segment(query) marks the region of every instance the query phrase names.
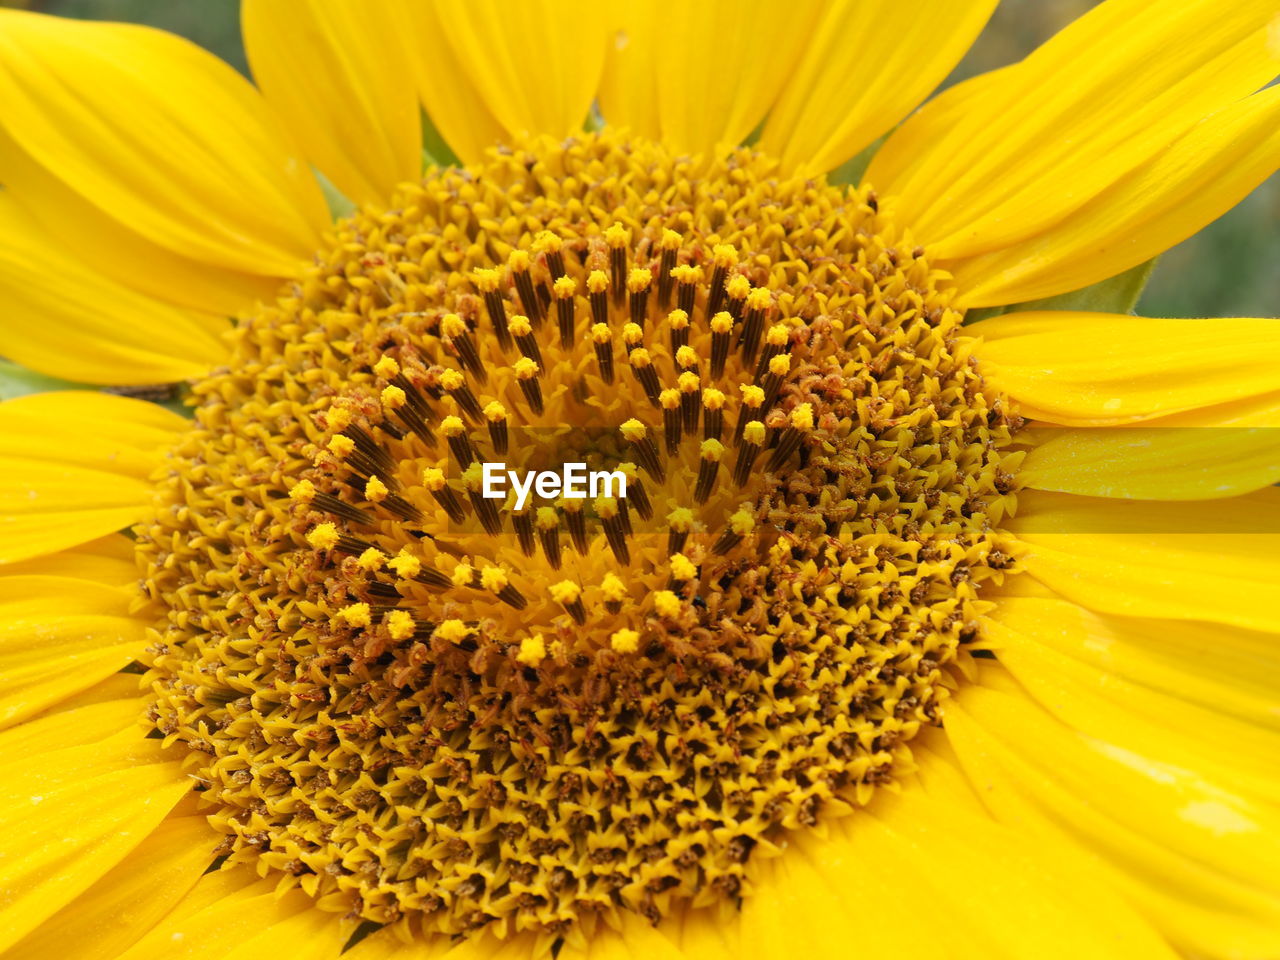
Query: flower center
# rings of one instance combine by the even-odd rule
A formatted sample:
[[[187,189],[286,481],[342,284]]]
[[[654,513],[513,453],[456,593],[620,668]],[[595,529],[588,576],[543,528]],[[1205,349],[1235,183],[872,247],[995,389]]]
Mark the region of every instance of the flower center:
[[[332,248],[274,303],[241,320],[233,365],[198,385],[197,425],[171,456],[155,521],[137,540],[150,591],[166,612],[149,657],[156,728],[186,746],[224,841],[218,852],[291,875],[325,907],[426,933],[462,934],[485,926],[557,936],[620,909],[657,919],[681,903],[729,908],[750,891],[750,859],[776,852],[788,832],[863,803],[910,761],[908,740],[937,720],[951,669],[975,627],[977,586],[1010,563],[994,528],[1011,487],[1008,419],[999,400],[984,392],[941,275],[897,236],[871,194],[781,175],[771,160],[743,150],[722,161],[670,156],[660,146],[601,135],[498,153],[478,168],[434,172],[385,211],[367,211],[337,225]],[[483,462],[501,462],[518,474],[574,461],[623,474],[626,495],[485,497]]]

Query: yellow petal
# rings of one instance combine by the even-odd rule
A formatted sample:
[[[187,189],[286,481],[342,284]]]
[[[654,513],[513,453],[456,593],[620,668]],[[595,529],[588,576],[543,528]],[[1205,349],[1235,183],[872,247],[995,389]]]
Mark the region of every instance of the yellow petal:
[[[266,276],[294,277],[311,257],[328,216],[319,187],[287,141],[272,129],[274,119],[259,95],[233,69],[191,43],[163,32],[132,25],[74,21],[6,9],[0,12],[0,98],[6,105],[0,124],[29,157],[115,219],[169,250],[228,269]]]
[[[1280,52],[1275,36],[1277,11],[1271,0],[1245,0],[1225,6],[1216,0],[1194,0],[1153,6],[1146,0],[1109,0],[1088,12],[1003,75],[958,119],[928,105],[903,124],[873,161],[866,176],[883,195],[898,194],[900,218],[938,259],[956,259],[1006,247],[1048,228],[1157,155],[1201,119],[1263,87],[1275,74]],[[915,154],[908,172],[902,158]]]
[[[212,319],[156,300],[107,277],[47,241],[38,225],[19,209],[6,192],[0,195],[0,284],[6,291],[6,322],[0,326],[0,353],[16,362],[48,375],[81,382],[118,385],[163,383],[201,376],[226,358],[227,348],[218,335]],[[216,324],[229,330],[226,320]]]
[[[433,937],[427,940],[416,939],[411,942],[405,942],[396,937],[391,930],[384,928],[364,938],[343,955],[343,960],[439,960],[449,955],[456,945],[452,939],[443,935]],[[531,946],[519,960],[531,960],[532,952]],[[500,960],[494,953],[488,953],[488,960]],[[456,956],[449,960],[458,960]],[[484,935],[478,934],[477,939]]]
[[[14,946],[6,956],[10,960],[43,960],[55,956],[69,960],[113,960],[165,916],[195,884],[212,860],[217,837],[203,816],[171,816],[160,823],[138,846],[92,886]]]
[[[966,332],[983,340],[975,351],[984,379],[996,390],[1015,398],[1023,417],[1075,427],[1132,423],[1273,392],[1278,388],[1276,365],[1280,358],[1280,320],[1240,318],[1164,319],[1063,311],[1004,314],[966,327]]]
[[[982,631],[998,647],[999,660],[1044,709],[1072,728],[1147,757],[1197,771],[1248,797],[1280,803],[1280,779],[1276,778],[1275,758],[1280,756],[1280,732],[1259,728],[1228,714],[1235,696],[1226,691],[1220,702],[1200,705],[1182,697],[1183,682],[1193,691],[1205,689],[1195,661],[1186,662],[1171,692],[1152,690],[1143,676],[1132,680],[1098,666],[1084,649],[1092,637],[1106,638],[1106,631],[1091,622],[1101,619],[1070,603],[1014,599],[999,602]],[[1272,693],[1269,712],[1280,718],[1280,694]],[[1279,655],[1271,663],[1272,681],[1280,680]]]
[[[394,29],[408,45],[420,95],[427,113],[447,143],[464,162],[476,161],[495,144],[516,142],[541,134],[560,137],[582,131],[603,68],[606,38],[605,5],[582,0],[532,0],[514,5],[496,0],[445,0],[428,4],[405,0],[389,0]]]
[[[1280,165],[1280,88],[1271,88],[1226,108],[1197,124],[1165,149],[1054,225],[1007,247],[947,264],[961,291],[956,304],[967,308],[1036,299],[1084,287],[1146,261],[1201,229],[1238,203]]]
[[[128,730],[104,741],[52,750],[0,765],[0,819],[5,823],[4,855],[0,860],[0,950],[4,950],[34,930],[96,882],[148,836],[192,786],[171,753],[162,753],[157,741],[144,739],[140,730]]]
[[[64,747],[74,746],[101,741],[127,730],[141,736],[146,732],[139,727],[143,717],[145,704],[134,684],[133,695],[50,712],[0,733],[0,743],[5,753],[6,761],[34,755],[54,744]]]
[[[61,550],[124,528],[145,516],[153,499],[149,476],[161,460],[162,450],[190,425],[185,419],[158,406],[138,400],[87,391],[72,391],[29,395],[0,404],[0,435],[5,437],[5,448],[0,454],[0,563],[7,563]]]
[[[794,834],[782,856],[762,862],[755,893],[744,901],[742,916],[744,957],[812,956],[825,957],[857,955],[917,957],[936,956],[942,943],[947,957],[1173,957],[1154,931],[1129,910],[1088,863],[1057,846],[1028,847],[1024,837],[998,825],[978,809],[955,775],[922,756],[922,776],[904,784],[899,796],[881,792],[868,809],[829,823],[825,839],[810,831]],[[851,890],[870,917],[861,923],[848,915]]]
[[[405,46],[395,40],[384,3],[339,4],[306,0],[248,0],[240,6],[245,49],[257,85],[302,146],[309,160],[346,196],[357,203],[387,203],[398,183],[420,179],[422,152],[420,110]]]
[[[226,269],[192,258],[151,241],[122,221],[115,219],[29,157],[0,126],[0,158],[5,186],[4,204],[12,203],[35,224],[44,246],[57,247],[64,259],[69,257],[127,287],[177,307],[195,311],[210,320],[218,318],[225,330],[225,317],[236,315],[254,302],[269,298],[280,285],[280,279]],[[18,241],[30,239],[31,229],[17,232]],[[4,230],[18,229],[10,225],[11,215],[6,209]]]
[[[300,960],[336,960],[354,925],[340,919],[340,915],[319,909],[311,898],[297,888],[278,895],[274,878],[246,884],[243,870],[207,874],[195,887],[191,904],[180,904],[120,956],[120,960],[252,960],[277,956]]]
[[[0,729],[11,726],[97,683],[137,658],[146,645],[146,623],[128,612],[136,594],[130,589],[67,576],[14,574],[6,567],[0,569]]]
[[[571,937],[559,955],[569,960],[687,960],[693,960],[693,956],[682,952],[663,932],[635,913],[627,911],[619,914],[620,929],[614,930],[601,924],[584,944],[577,944]]]
[[[1030,491],[1019,493],[1018,515],[1005,526],[1030,550],[1019,561],[1026,571],[1061,595],[1093,610],[1128,616],[1211,621],[1251,630],[1280,631],[1280,531],[1280,525],[1280,490],[1270,489],[1231,499],[1187,503],[1117,500]]]
[[[1232,497],[1269,486],[1280,480],[1280,391],[1275,393],[1148,421],[1141,426],[1046,429],[1034,432],[1035,444],[1019,471],[1019,479],[1029,487],[1089,496],[1157,500],[1193,500]]]
[[[1076,731],[1050,717],[998,667],[983,668],[977,686],[964,688],[945,710],[944,727],[978,795],[1000,821],[1017,828],[1029,848],[1070,840],[1090,851],[1132,903],[1183,950],[1208,957],[1263,956],[1275,953],[1280,943],[1280,898],[1273,865],[1280,853],[1276,808],[1251,802],[1193,771],[1155,760]]]
[[[684,5],[677,10],[656,0],[629,3],[617,9],[606,69],[600,87],[600,110],[609,124],[664,143],[676,151],[703,152],[736,146],[760,123],[795,70],[800,68],[806,44],[818,26],[823,7],[812,0],[781,4],[767,0],[746,0],[740,3],[708,2]]]
[[[996,0],[961,0],[941,5],[922,16],[920,8],[892,0],[865,0],[828,5],[811,30],[807,49],[786,78],[784,90],[770,113],[758,146],[781,159],[786,167],[812,173],[827,172],[861,151],[911,111],[948,75],[976,38],[996,6]]]
[[[1096,670],[1255,725],[1280,731],[1280,701],[1277,697],[1280,651],[1273,636],[1218,624],[1193,621],[1111,616],[1095,613],[1055,596],[1035,597],[999,596],[989,621]],[[1003,656],[1007,634],[984,629],[983,637]]]

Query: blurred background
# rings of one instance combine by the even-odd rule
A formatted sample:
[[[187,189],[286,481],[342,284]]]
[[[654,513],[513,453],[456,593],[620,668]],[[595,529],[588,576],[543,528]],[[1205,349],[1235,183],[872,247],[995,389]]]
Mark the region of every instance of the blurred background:
[[[1236,208],[1197,235],[1166,253],[1159,261],[1137,310],[1151,316],[1269,316],[1280,313],[1280,175],[1272,177]],[[62,16],[142,22],[181,34],[211,50],[243,72],[248,73],[238,30],[238,0],[0,0],[0,5],[23,6]],[[948,84],[1019,59],[1039,43],[1093,5],[1097,0],[1003,0],[983,36],[948,80]]]

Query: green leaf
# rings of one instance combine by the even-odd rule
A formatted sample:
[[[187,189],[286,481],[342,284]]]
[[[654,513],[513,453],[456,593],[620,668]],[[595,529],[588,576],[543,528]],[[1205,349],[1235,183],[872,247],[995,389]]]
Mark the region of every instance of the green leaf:
[[[337,220],[347,216],[355,211],[356,205],[348,198],[317,168],[313,167],[312,171],[320,186],[328,207],[332,219]]]
[[[863,175],[876,153],[889,135],[885,134],[866,147],[858,154],[830,172],[827,177],[828,182],[834,185],[855,185],[861,181]]]
[[[1132,314],[1158,258],[1152,259],[1119,274],[1084,288],[1052,297],[1030,301],[1007,308],[1009,312],[1052,310]]]
[[[420,113],[422,136],[422,144],[425,165],[443,167],[460,166],[460,160],[441,135],[424,108]]]
[[[0,359],[0,401],[7,400],[34,393],[71,389],[94,389],[93,387],[44,375],[26,369],[10,361]]]

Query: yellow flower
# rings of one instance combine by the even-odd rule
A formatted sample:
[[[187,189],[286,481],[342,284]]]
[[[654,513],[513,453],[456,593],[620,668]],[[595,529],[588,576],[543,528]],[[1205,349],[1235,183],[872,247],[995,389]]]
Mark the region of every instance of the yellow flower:
[[[719,4],[245,0],[242,23],[257,89],[212,57],[163,32],[0,10],[0,354],[47,375],[115,387],[189,382],[194,422],[141,399],[89,391],[41,393],[0,404],[0,949],[6,957],[249,957],[770,958],[784,956],[1259,957],[1280,955],[1279,482],[1280,321],[1258,319],[1166,320],[1029,305],[1133,270],[1232,207],[1280,162],[1280,16],[1276,2],[1107,0],[1020,63],[931,95],[984,25],[995,1]],[[485,497],[478,463],[493,455],[526,469],[572,447],[622,472],[626,496],[544,496],[523,508]],[[886,135],[855,188],[825,178]]]

